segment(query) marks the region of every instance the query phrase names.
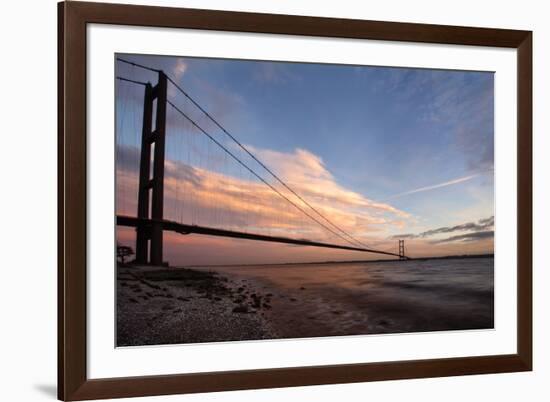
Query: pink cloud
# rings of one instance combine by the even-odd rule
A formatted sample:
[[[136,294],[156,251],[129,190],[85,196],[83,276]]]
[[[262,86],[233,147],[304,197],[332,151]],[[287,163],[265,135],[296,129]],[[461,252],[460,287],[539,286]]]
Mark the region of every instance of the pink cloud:
[[[333,233],[325,229],[260,181],[249,178],[240,178],[202,168],[189,166],[180,162],[165,161],[165,217],[172,220],[204,226],[225,227],[264,233],[326,241],[343,241]],[[308,151],[300,149],[288,154],[255,148],[251,150],[274,169],[292,189],[339,227],[357,237],[365,239],[373,232],[378,232],[383,227],[407,218],[408,214],[389,205],[375,202],[338,184],[324,165],[322,159]],[[134,216],[136,208],[137,184],[136,172],[121,168],[117,172],[118,212]],[[273,186],[298,207],[334,230],[297,197],[272,179]]]
[[[343,244],[342,239],[322,228],[258,180],[234,176],[211,169],[195,167],[183,163],[168,160],[165,164],[165,218],[183,223],[283,236],[338,243]],[[290,153],[285,153],[248,147],[248,148],[289,184],[291,188],[337,225],[370,246],[387,251],[397,251],[397,240],[387,238],[387,233],[404,227],[415,219],[406,212],[398,209],[387,203],[376,202],[337,183],[320,158],[307,150],[297,149]],[[237,240],[191,235],[187,236],[165,233],[167,259],[173,263],[182,264],[239,263],[310,261],[379,258],[379,256],[361,253]],[[471,252],[491,252],[492,241],[482,241],[470,244],[433,244],[420,240],[407,240],[407,247],[415,256],[459,254]],[[120,165],[117,171],[117,214],[135,215],[137,207],[137,172],[130,168]],[[313,214],[306,205],[274,180],[269,180],[277,189],[301,208]],[[133,243],[133,230],[123,229],[118,231],[124,240]],[[206,249],[211,250],[204,255]]]

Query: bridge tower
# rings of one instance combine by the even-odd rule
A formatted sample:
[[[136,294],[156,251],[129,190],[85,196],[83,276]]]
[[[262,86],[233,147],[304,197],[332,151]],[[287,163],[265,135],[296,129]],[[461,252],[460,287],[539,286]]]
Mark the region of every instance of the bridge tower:
[[[138,225],[136,229],[136,262],[142,264],[162,265],[163,261],[163,229],[162,225],[163,215],[164,185],[165,144],[166,126],[167,86],[167,76],[160,70],[158,76],[158,82],[156,86],[147,83],[145,88],[140,164],[137,217],[143,222],[148,221],[153,223]]]
[[[399,240],[399,259],[401,260],[405,260],[407,259],[405,255],[405,244],[404,246],[405,240]]]

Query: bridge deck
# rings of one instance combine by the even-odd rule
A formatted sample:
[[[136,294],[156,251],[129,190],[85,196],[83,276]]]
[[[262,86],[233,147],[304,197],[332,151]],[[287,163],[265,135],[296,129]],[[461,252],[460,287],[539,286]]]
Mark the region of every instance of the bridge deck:
[[[309,246],[337,249],[366,252],[392,256],[400,258],[400,254],[372,249],[332,244],[301,239],[294,239],[285,237],[264,235],[206,227],[194,225],[188,225],[166,220],[158,221],[127,216],[117,215],[117,225],[131,227],[145,227],[160,223],[164,231],[171,231],[183,234],[198,234],[234,238],[271,242]]]

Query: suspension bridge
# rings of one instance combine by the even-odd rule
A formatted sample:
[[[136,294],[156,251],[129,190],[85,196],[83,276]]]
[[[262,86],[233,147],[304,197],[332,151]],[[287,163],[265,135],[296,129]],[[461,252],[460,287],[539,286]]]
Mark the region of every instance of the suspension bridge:
[[[183,235],[193,234],[373,253],[406,260],[404,240],[399,240],[397,252],[370,247],[328,216],[320,207],[298,191],[293,184],[276,173],[259,157],[252,147],[245,146],[193,97],[162,70],[117,57],[117,62],[134,71],[138,70],[148,74],[147,79],[117,75],[120,91],[127,91],[121,98],[139,99],[141,110],[128,110],[128,104],[117,102],[117,142],[134,145],[117,154],[117,165],[138,164],[134,168],[139,172],[137,180],[129,174],[117,174],[117,204],[119,198],[125,200],[124,205],[117,205],[116,222],[118,226],[136,228],[136,264],[163,265],[163,232],[172,232]],[[151,84],[151,77],[157,81],[155,85]],[[128,114],[132,124],[128,125]]]

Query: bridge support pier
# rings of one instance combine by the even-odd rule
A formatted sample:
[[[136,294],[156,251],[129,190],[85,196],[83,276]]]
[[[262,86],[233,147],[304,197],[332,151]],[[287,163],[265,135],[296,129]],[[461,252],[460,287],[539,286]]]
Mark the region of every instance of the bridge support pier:
[[[165,144],[166,124],[167,88],[167,76],[160,70],[157,85],[153,87],[149,82],[145,87],[140,165],[137,217],[143,219],[151,221],[151,225],[141,225],[136,228],[136,263],[142,264],[163,265],[163,229],[162,225],[163,217],[164,183]],[[153,110],[155,114],[155,123],[153,127]]]
[[[399,240],[399,259],[402,260],[406,260],[407,258],[405,255],[405,244],[404,246],[405,241],[403,240]]]

